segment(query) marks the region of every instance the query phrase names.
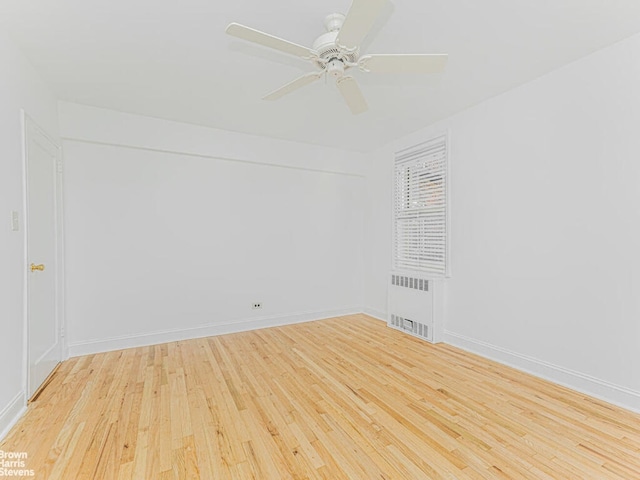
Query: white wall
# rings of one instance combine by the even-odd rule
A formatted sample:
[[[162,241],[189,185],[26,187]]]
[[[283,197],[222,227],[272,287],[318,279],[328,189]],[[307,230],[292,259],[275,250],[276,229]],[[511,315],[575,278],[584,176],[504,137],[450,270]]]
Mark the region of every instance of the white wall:
[[[313,319],[361,310],[363,301],[362,258],[364,168],[362,159],[342,151],[222,131],[66,103],[59,104],[65,163],[67,321],[70,355]],[[262,310],[251,310],[252,302],[263,302]]]
[[[24,246],[23,177],[21,108],[52,137],[57,137],[57,105],[55,99],[27,61],[9,39],[0,32],[0,148],[0,434],[0,438],[26,404],[24,384],[24,323],[23,316]],[[10,211],[19,211],[20,229],[17,233],[10,230]]]
[[[369,205],[364,235],[371,243],[365,261],[368,271],[364,300],[368,311],[386,314],[386,275],[390,267],[391,160],[394,150],[422,141],[441,131],[450,130],[452,158],[452,277],[447,282],[446,341],[640,411],[640,133],[640,63],[634,60],[640,56],[640,36],[635,36],[392,144],[372,155],[367,188]]]

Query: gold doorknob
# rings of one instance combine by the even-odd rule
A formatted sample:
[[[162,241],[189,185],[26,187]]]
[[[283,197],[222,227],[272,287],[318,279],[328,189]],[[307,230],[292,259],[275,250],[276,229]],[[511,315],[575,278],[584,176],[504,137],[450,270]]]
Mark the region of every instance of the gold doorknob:
[[[33,263],[31,263],[30,268],[32,272],[37,271],[44,271],[45,267],[45,265],[43,264],[36,265]]]

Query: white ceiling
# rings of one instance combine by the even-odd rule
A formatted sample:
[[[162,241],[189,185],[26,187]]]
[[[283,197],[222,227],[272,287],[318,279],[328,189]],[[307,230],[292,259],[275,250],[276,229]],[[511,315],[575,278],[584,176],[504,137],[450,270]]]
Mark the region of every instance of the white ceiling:
[[[329,12],[347,13],[351,0],[240,0],[224,2],[217,0],[0,0],[0,22],[62,100],[236,131],[362,151],[366,151],[418,129],[640,31],[640,0],[396,0],[366,50],[370,53],[450,53],[446,73],[435,75],[377,75],[355,72],[371,109],[360,116],[352,116],[332,83],[317,82],[274,103],[260,100],[264,94],[313,69],[305,61],[241,42],[224,34],[225,26],[233,20],[307,46],[323,31],[322,21]]]

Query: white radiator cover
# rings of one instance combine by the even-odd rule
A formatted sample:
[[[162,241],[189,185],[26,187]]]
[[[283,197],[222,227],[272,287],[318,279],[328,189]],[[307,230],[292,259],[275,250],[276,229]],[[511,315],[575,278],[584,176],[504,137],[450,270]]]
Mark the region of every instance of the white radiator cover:
[[[435,278],[407,272],[394,271],[389,274],[388,297],[388,316],[387,320],[388,326],[433,343],[442,342],[444,313],[443,303],[443,279]]]

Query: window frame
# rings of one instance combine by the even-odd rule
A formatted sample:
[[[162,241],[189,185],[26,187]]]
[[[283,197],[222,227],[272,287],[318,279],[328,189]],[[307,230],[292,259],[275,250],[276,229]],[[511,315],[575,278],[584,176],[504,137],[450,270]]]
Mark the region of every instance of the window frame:
[[[416,272],[432,278],[449,278],[451,274],[451,168],[451,150],[450,133],[449,130],[431,135],[425,140],[410,142],[394,151],[391,171],[392,175],[391,202],[391,217],[392,221],[391,238],[392,243],[391,258],[392,270],[396,272]],[[443,174],[444,180],[444,269],[439,271],[426,267],[413,268],[408,266],[399,266],[397,252],[397,206],[396,202],[397,186],[396,182],[398,162],[398,157],[423,149],[431,144],[436,145],[443,142],[445,153]]]

